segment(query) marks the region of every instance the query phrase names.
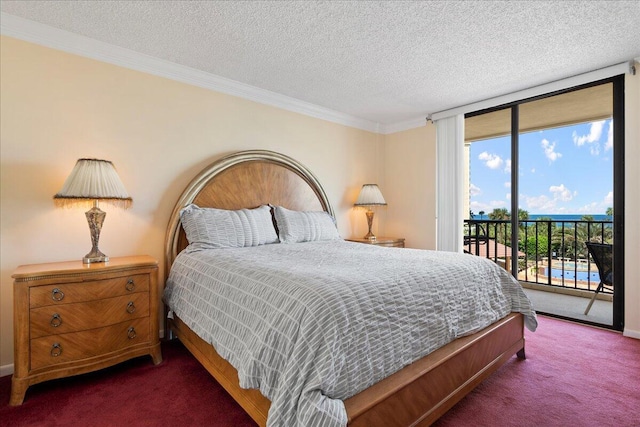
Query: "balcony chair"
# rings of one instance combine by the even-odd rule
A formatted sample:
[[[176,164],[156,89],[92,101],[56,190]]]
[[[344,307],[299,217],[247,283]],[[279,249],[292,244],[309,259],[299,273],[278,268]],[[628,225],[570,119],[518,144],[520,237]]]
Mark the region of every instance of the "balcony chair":
[[[598,269],[600,278],[600,282],[584,313],[587,316],[599,292],[603,290],[605,285],[606,286],[613,288],[613,248],[611,244],[607,244],[591,242],[585,242],[586,246]]]
[[[463,244],[464,248],[464,252],[468,254],[479,255],[477,249],[478,245],[485,245],[489,240],[484,228],[480,223],[475,223],[472,232],[471,228],[472,227],[465,223],[465,227],[468,231],[464,233],[464,240]]]

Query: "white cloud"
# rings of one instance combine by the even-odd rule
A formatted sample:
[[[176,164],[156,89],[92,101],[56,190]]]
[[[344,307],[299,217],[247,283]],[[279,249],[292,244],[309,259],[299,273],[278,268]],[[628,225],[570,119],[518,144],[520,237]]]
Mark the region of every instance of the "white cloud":
[[[511,159],[507,159],[505,163],[504,173],[511,173]]]
[[[534,168],[533,169],[532,167],[531,172],[533,175],[536,171],[536,169]]]
[[[601,206],[596,202],[592,202],[577,209],[577,212],[584,214],[592,214],[598,212],[598,213],[602,211]]]
[[[551,162],[555,161],[561,157],[563,157],[561,153],[555,151],[556,144],[555,142],[551,143],[546,139],[541,140],[541,146],[543,147],[545,155],[550,162]]]
[[[476,201],[471,201],[470,204],[470,210],[474,212],[475,213],[477,213],[481,211],[485,211],[486,213],[486,204]]]
[[[524,200],[524,205],[527,211],[531,213],[550,213],[556,211],[556,205],[555,200],[551,199],[545,195],[541,195],[536,197],[532,196],[522,195],[522,199]]]
[[[469,187],[469,193],[471,197],[477,196],[482,194],[482,193],[481,189],[472,183],[471,183]]]
[[[602,121],[591,122],[589,134],[585,135],[578,135],[575,130],[572,135],[573,141],[576,146],[582,146],[585,144],[589,144],[590,153],[595,156],[600,155],[600,144],[599,142],[603,132],[603,127],[607,120],[600,120]],[[613,144],[612,126],[610,123],[607,135],[607,140],[605,143],[605,150],[608,150],[607,146]]]
[[[608,206],[611,206],[613,203],[613,192],[611,191],[605,196],[604,200],[604,204]]]
[[[531,213],[540,214],[559,214],[567,212],[567,208],[561,204],[563,202],[567,202],[572,200],[577,195],[576,191],[572,192],[563,184],[552,186],[549,189],[551,196],[544,194],[537,196],[529,196],[524,194],[519,197],[523,208]]]
[[[481,211],[483,211],[487,214],[497,208],[505,208],[509,209],[510,204],[504,201],[500,200],[493,200],[488,203],[484,203],[476,201],[470,201],[470,210],[477,214]]]
[[[613,148],[613,120],[609,120],[608,124],[607,141],[606,141],[604,146],[604,150],[607,151]]]
[[[573,199],[573,196],[577,194],[576,192],[572,193],[569,189],[564,186],[564,183],[559,186],[551,186],[548,190],[552,193],[555,200],[565,201],[569,201]]]
[[[608,207],[612,207],[613,203],[613,193],[611,190],[602,200],[601,202],[592,202],[577,209],[577,212],[584,214],[605,214]]]
[[[485,151],[481,153],[478,157],[478,159],[484,161],[486,166],[490,168],[491,169],[496,169],[500,168],[503,164],[504,163],[503,159],[499,156],[494,154],[491,154]]]
[[[504,183],[504,187],[507,188],[511,188],[511,182],[509,181],[505,182]]]
[[[593,143],[598,142],[602,134],[602,131],[605,120],[601,120],[603,121],[592,122],[590,127],[590,131],[588,135],[579,136],[575,130],[573,133],[573,140],[575,145],[580,146],[584,145],[586,143],[592,144]]]

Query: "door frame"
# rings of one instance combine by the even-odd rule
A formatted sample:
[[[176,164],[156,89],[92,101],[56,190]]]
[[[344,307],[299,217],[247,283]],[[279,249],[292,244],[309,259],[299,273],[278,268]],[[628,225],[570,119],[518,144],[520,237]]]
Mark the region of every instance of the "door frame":
[[[625,123],[624,74],[619,75],[564,89],[465,114],[465,119],[471,117],[507,109],[511,109],[511,159],[512,163],[511,174],[511,212],[518,212],[519,204],[519,182],[518,171],[519,159],[518,155],[519,143],[519,106],[529,102],[605,84],[612,84],[612,92],[613,103],[612,108],[614,148],[613,153],[613,191],[614,195],[613,204],[613,240],[615,287],[613,293],[613,302],[612,325],[604,325],[618,331],[624,330],[624,288],[625,280],[624,273],[625,263],[624,250],[625,236],[624,229],[625,217],[624,212],[625,200]],[[512,247],[518,248],[519,221],[518,215],[511,214],[511,243]],[[518,257],[512,257],[511,273],[517,278],[518,264]]]

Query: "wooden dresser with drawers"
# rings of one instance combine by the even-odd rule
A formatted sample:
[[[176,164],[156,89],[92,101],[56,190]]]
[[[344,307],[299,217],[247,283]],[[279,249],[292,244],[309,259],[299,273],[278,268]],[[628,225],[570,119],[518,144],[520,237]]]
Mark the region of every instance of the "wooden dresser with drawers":
[[[20,405],[29,386],[47,380],[85,373],[110,366],[137,356],[150,355],[155,365],[162,361],[159,339],[158,314],[158,268],[156,259],[146,256],[113,258],[107,263],[84,264],[80,261],[19,266],[12,276],[14,280],[14,371],[10,401],[10,405]]]

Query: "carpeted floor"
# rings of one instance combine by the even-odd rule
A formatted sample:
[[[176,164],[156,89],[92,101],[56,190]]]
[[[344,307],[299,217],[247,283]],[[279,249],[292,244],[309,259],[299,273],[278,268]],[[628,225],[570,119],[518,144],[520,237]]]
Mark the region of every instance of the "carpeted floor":
[[[563,426],[608,426],[625,427],[640,426],[640,341],[624,337],[616,333],[540,316],[537,333],[527,333],[527,361],[512,359],[434,424],[439,427],[490,426]],[[163,343],[163,364],[154,367],[147,356],[105,370],[72,378],[52,381],[29,387],[24,405],[9,408],[10,377],[0,378],[0,426],[188,426],[239,427],[255,425],[198,363],[178,342]]]
[[[513,359],[485,381],[436,423],[437,427],[470,426],[528,426],[640,427],[640,340],[624,337],[619,333],[546,317],[539,316],[539,327],[535,333],[526,332],[526,361]]]

